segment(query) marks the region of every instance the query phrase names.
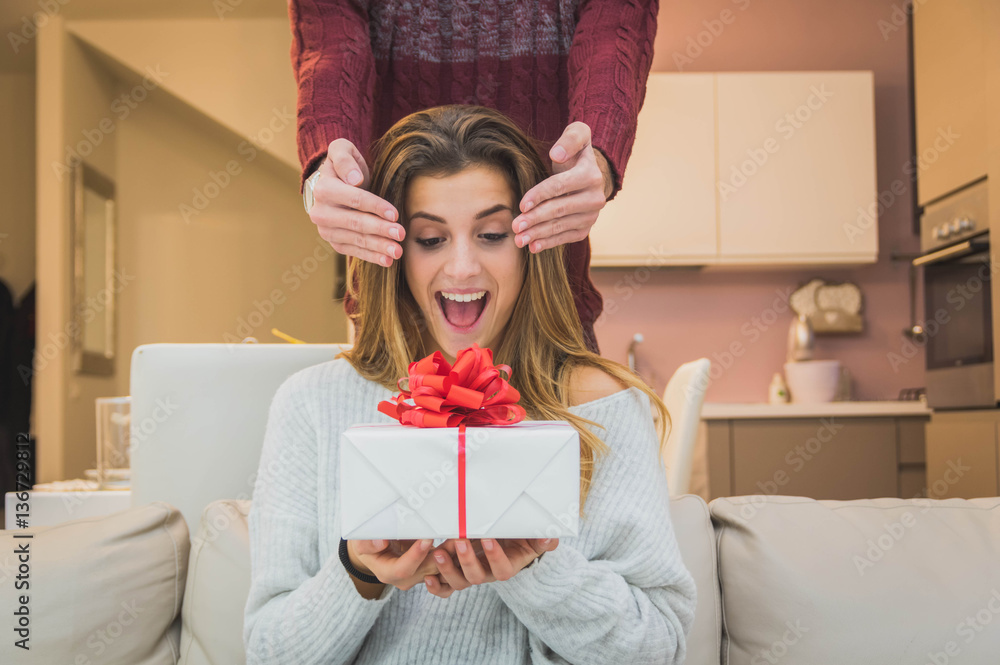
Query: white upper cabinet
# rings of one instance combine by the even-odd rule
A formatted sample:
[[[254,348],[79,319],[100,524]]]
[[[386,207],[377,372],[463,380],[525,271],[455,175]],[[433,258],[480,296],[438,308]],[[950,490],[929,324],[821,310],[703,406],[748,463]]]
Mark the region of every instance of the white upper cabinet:
[[[591,231],[592,265],[642,265],[672,263],[698,263],[715,259],[717,254],[716,209],[714,185],[715,158],[714,74],[652,73],[648,79],[646,96],[638,118],[637,134],[627,168],[624,186],[615,199],[607,203]]]
[[[877,255],[875,147],[873,104],[873,78],[870,72],[804,72],[788,73],[717,74],[718,146],[718,189],[720,240],[720,257],[735,262],[768,262],[837,263],[875,262]]]
[[[651,73],[622,192],[603,209],[591,232],[592,266],[668,265],[748,265],[859,264],[877,260],[877,228],[873,80],[871,72],[772,72],[711,74]]]

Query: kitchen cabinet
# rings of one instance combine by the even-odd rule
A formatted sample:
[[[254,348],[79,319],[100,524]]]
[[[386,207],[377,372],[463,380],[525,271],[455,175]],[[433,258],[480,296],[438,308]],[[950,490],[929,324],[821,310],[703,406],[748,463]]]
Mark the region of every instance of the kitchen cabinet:
[[[925,482],[924,429],[928,412],[918,404],[906,404],[895,410],[892,403],[884,403],[883,415],[859,412],[851,414],[849,405],[833,403],[828,414],[820,414],[823,404],[813,414],[797,415],[792,405],[773,407],[762,405],[760,417],[750,417],[736,410],[727,414],[711,409],[702,426],[707,462],[709,500],[722,496],[765,494],[843,500],[885,497],[911,498],[924,495]],[[769,408],[780,415],[765,415]]]
[[[643,108],[652,112],[640,113],[635,143],[628,164],[625,185],[615,198],[605,206],[591,232],[592,265],[650,265],[668,261],[699,263],[715,259],[717,252],[716,206],[714,185],[715,163],[714,74],[655,74],[650,76]]]
[[[994,409],[975,411],[947,411],[935,412],[926,427],[926,455],[928,490],[930,498],[968,498],[1000,496],[1000,411]]]
[[[591,232],[592,266],[788,265],[869,263],[877,260],[877,232],[873,88],[872,72],[789,72],[696,74],[655,72],[651,74],[622,191],[605,206]]]
[[[907,174],[917,173],[918,203],[922,205],[987,175],[988,152],[987,105],[987,37],[986,0],[952,0],[948,2],[917,2],[913,16],[914,95],[916,134],[916,162],[911,165]]]
[[[875,261],[877,257],[876,193],[873,80],[870,72],[800,72],[782,73],[717,74],[718,135],[718,170],[720,261],[744,263],[772,262],[837,263]]]

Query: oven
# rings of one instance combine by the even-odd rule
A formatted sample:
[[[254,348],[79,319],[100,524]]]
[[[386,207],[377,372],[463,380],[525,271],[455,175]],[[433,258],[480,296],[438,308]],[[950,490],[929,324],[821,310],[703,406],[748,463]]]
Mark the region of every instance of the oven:
[[[935,409],[996,408],[998,403],[998,392],[994,377],[993,324],[991,298],[992,277],[997,263],[991,259],[988,220],[987,182],[985,178],[925,206],[920,223],[922,254],[912,262],[923,269],[924,305],[924,339],[927,375],[927,405]]]

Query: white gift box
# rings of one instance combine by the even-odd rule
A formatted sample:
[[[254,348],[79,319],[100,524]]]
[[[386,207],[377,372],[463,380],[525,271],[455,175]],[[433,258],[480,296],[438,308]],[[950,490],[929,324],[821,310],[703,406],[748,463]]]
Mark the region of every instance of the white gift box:
[[[421,428],[399,425],[356,425],[347,429],[340,438],[340,525],[343,539],[494,538],[554,538],[577,535],[580,493],[580,452],[578,432],[566,421],[523,421],[512,425],[466,427],[464,449],[460,451],[459,428]],[[461,535],[461,522],[464,517],[465,533]]]

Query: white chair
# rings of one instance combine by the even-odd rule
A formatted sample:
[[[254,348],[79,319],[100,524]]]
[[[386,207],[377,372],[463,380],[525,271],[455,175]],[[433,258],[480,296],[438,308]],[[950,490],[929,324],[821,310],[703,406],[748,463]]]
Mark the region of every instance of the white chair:
[[[689,493],[693,454],[711,363],[706,357],[680,365],[668,383],[663,399],[668,409],[671,421],[668,436],[664,445],[663,456],[670,494],[674,497]]]

